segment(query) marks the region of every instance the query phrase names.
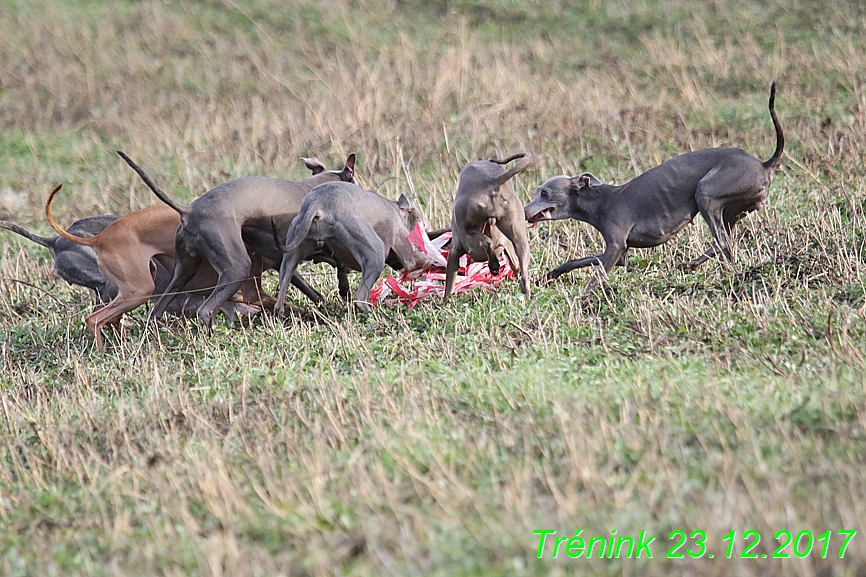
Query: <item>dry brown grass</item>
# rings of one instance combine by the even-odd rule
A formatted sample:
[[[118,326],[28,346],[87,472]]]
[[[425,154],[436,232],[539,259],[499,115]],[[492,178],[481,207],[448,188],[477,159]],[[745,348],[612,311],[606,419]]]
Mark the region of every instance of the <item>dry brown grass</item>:
[[[448,223],[458,170],[468,160],[530,149],[541,160],[516,183],[524,198],[547,176],[589,169],[606,181],[621,182],[680,152],[711,146],[736,146],[767,158],[775,142],[765,104],[771,79],[779,80],[778,110],[789,142],[766,211],[747,218],[739,233],[738,265],[711,264],[692,274],[673,267],[704,249],[707,227],[697,222],[668,246],[632,254],[630,268],[616,271],[597,297],[582,294],[588,272],[574,274],[525,303],[512,285],[496,294],[354,317],[332,302],[316,317],[256,320],[251,330],[220,326],[207,335],[193,323],[146,324],[143,311],[104,354],[94,353],[81,321],[90,297],[58,283],[42,250],[3,232],[0,253],[0,571],[5,575],[481,575],[546,574],[861,575],[864,567],[866,417],[864,267],[866,105],[863,7],[857,2],[691,2],[473,3],[358,0],[318,6],[289,2],[113,3],[5,2],[0,31],[0,215],[45,232],[42,213],[46,193],[60,181],[74,192],[56,205],[63,222],[104,211],[121,213],[157,202],[113,153],[122,148],[178,199],[189,200],[218,183],[243,174],[301,177],[299,157],[317,155],[333,167],[357,151],[359,182],[393,198],[405,191],[418,200],[433,227]],[[773,531],[858,529],[844,559],[722,560],[722,534],[751,527],[765,535],[758,552],[772,553]],[[581,527],[589,534],[654,532],[652,561],[535,559],[536,528],[572,532]],[[538,226],[531,234],[535,272],[600,248],[600,237],[584,225],[566,222]],[[705,530],[716,560],[664,560],[672,529]],[[331,273],[310,267],[310,277],[333,294]]]

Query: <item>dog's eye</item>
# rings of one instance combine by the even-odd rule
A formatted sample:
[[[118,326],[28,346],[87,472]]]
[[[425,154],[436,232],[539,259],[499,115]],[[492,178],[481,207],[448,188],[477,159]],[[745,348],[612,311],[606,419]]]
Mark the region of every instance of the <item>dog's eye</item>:
[[[549,190],[547,189],[542,189],[540,192],[541,197],[545,198],[549,196]]]

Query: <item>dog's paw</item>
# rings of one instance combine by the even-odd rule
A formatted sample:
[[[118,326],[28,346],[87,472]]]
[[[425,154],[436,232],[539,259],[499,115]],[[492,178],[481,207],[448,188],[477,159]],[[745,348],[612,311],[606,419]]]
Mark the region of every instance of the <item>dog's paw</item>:
[[[519,286],[522,293],[525,299],[531,298],[531,287],[526,276],[521,276],[519,280]]]

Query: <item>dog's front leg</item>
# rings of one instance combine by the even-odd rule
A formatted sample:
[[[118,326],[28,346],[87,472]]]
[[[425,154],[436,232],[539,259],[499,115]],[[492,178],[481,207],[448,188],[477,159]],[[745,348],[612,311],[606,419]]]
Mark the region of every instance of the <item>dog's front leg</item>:
[[[444,293],[444,300],[448,300],[453,288],[455,278],[459,268],[459,263],[460,259],[466,252],[457,238],[452,240],[452,248],[447,259],[446,274],[446,283]]]
[[[603,254],[568,261],[544,275],[538,282],[540,284],[545,284],[556,279],[561,275],[576,269],[591,266],[601,266],[606,274],[610,272],[616,265],[625,259],[628,247],[619,243],[608,242]],[[594,277],[587,287],[594,288],[597,283]]]

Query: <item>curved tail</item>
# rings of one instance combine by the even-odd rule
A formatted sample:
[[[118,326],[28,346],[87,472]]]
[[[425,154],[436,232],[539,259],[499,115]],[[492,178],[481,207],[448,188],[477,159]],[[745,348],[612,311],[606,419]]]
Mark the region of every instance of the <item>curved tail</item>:
[[[14,223],[0,220],[0,228],[9,230],[26,238],[31,241],[52,250],[57,238],[47,238],[35,234]]]
[[[319,211],[302,205],[301,211],[293,220],[288,231],[285,245],[279,242],[276,226],[272,224],[272,231],[278,246],[282,245],[283,256],[279,273],[279,289],[275,309],[278,317],[282,317],[289,285],[294,275],[301,258],[298,252],[301,244],[307,237],[313,221],[320,217]]]
[[[160,200],[180,214],[182,216],[186,214],[189,210],[189,206],[179,204],[174,201],[159,188],[142,169],[123,152],[119,150],[117,152],[122,159],[139,175],[144,182]]]
[[[502,165],[507,164],[516,159],[525,157],[528,153],[516,153],[503,160],[493,159],[489,159],[489,161],[498,164]]]
[[[302,206],[301,212],[295,218],[290,225],[288,230],[285,244],[279,243],[279,239],[275,224],[272,225],[272,231],[274,235],[275,243],[280,246],[283,253],[288,253],[296,251],[300,245],[306,238],[314,220],[321,218],[321,215],[318,209],[312,209]]]
[[[764,167],[770,169],[775,167],[782,155],[785,141],[783,133],[774,108],[776,88],[776,84],[774,81],[771,86],[771,91],[769,101],[769,109],[776,133],[777,142],[775,151],[772,157],[766,161],[762,163]]]
[[[72,242],[88,246],[93,246],[96,242],[99,235],[92,237],[79,237],[69,233],[58,225],[53,218],[51,212],[51,204],[57,192],[62,188],[62,184],[58,184],[52,191],[46,203],[45,211],[47,219],[51,225],[60,236]]]
[[[504,164],[518,158],[523,158],[523,160],[512,168],[501,175],[497,177],[495,186],[497,187],[502,185],[514,176],[528,167],[532,163],[533,159],[532,155],[528,153],[518,153],[503,161],[493,160],[490,161],[499,164]]]

